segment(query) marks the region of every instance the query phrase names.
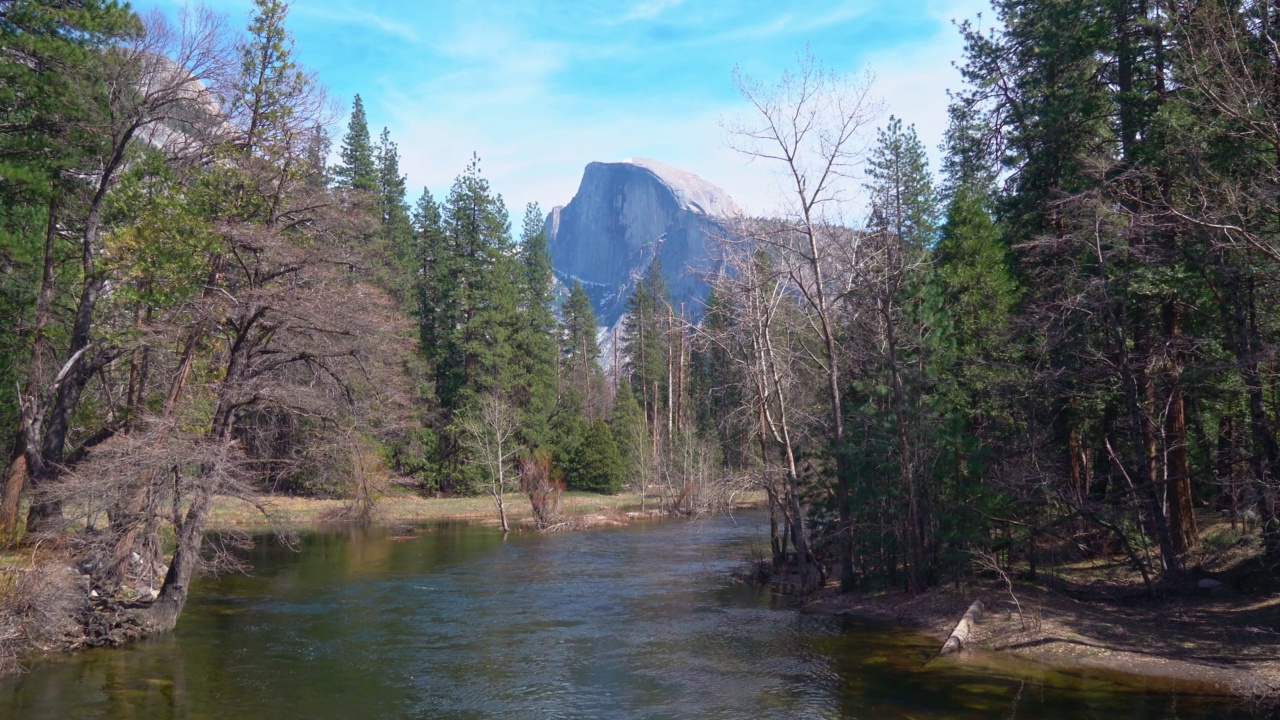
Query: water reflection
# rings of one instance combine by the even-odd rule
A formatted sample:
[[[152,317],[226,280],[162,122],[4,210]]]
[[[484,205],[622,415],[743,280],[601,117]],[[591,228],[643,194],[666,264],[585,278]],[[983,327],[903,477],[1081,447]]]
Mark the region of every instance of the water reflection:
[[[120,651],[97,651],[49,663],[0,686],[0,717],[47,718],[471,718],[720,717],[909,718],[1227,718],[1232,712],[1218,700],[1062,673],[993,672],[959,663],[930,663],[936,642],[876,625],[795,613],[775,598],[727,582],[728,573],[764,535],[756,516],[693,523],[671,522],[615,530],[551,536],[516,534],[505,541],[492,529],[466,524],[438,524],[401,536],[382,531],[318,534],[301,537],[299,553],[265,542],[252,551],[253,575],[202,580],[176,634]]]

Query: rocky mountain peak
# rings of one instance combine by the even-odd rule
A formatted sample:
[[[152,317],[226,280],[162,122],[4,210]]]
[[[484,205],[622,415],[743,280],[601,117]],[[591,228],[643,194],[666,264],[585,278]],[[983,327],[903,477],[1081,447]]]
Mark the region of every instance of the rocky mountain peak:
[[[630,159],[615,163],[593,162],[586,166],[577,193],[567,205],[553,208],[546,218],[546,232],[555,270],[564,282],[581,281],[588,290],[601,325],[612,326],[625,311],[626,301],[636,281],[655,258],[660,259],[674,303],[684,303],[690,316],[699,316],[708,289],[704,277],[719,267],[714,238],[723,234],[728,220],[742,212],[726,191],[690,172],[650,159]]]

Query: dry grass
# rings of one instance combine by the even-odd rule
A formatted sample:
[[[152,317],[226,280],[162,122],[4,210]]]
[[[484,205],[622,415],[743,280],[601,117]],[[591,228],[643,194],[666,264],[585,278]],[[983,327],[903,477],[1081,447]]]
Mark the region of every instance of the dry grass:
[[[19,660],[34,653],[76,647],[80,628],[75,615],[83,607],[87,587],[78,583],[78,573],[71,568],[64,558],[40,558],[35,561],[29,556],[16,558],[25,565],[0,566],[0,676],[20,670]]]
[[[276,526],[295,527],[322,523],[326,514],[341,510],[347,502],[343,500],[275,496],[262,499],[266,514],[253,505],[234,498],[218,498],[209,529],[241,529]],[[427,498],[407,492],[392,492],[382,498],[378,505],[379,517],[388,524],[453,519],[497,519],[497,510],[489,497],[456,498]],[[638,510],[641,503],[640,496],[629,494],[607,495],[568,491],[563,498],[560,510],[567,516]],[[507,513],[514,519],[532,518],[532,509],[526,495],[510,493],[506,500]]]

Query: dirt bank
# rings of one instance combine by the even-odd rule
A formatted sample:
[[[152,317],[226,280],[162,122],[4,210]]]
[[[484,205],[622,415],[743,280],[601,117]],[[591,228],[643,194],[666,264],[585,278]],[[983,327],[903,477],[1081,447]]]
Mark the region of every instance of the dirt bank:
[[[1169,686],[1199,692],[1232,695],[1274,706],[1280,699],[1280,595],[1246,597],[1200,592],[1151,600],[1130,598],[1124,601],[1082,601],[1029,584],[1015,587],[1022,615],[1002,583],[969,583],[962,590],[938,589],[912,597],[901,593],[865,594],[840,594],[837,588],[827,587],[805,605],[806,611],[828,614],[845,614],[893,623],[933,636],[941,645],[974,599],[982,599],[987,608],[960,660],[977,665],[1008,666],[1010,657],[1057,669],[1094,669],[1135,676],[1135,681],[1150,686],[1153,679],[1169,681]]]

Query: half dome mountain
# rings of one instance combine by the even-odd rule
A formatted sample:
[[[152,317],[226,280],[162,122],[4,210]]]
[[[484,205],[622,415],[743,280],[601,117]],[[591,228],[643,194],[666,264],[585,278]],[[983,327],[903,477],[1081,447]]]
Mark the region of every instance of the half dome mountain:
[[[688,317],[699,317],[708,289],[705,278],[720,267],[714,239],[724,235],[730,219],[742,215],[739,207],[724,190],[692,173],[651,159],[631,159],[616,163],[593,162],[587,165],[575,197],[565,206],[553,208],[546,218],[546,233],[555,271],[566,284],[579,279],[587,290],[600,323],[612,327],[621,316],[634,284],[654,259],[660,259],[673,302],[684,304]]]

